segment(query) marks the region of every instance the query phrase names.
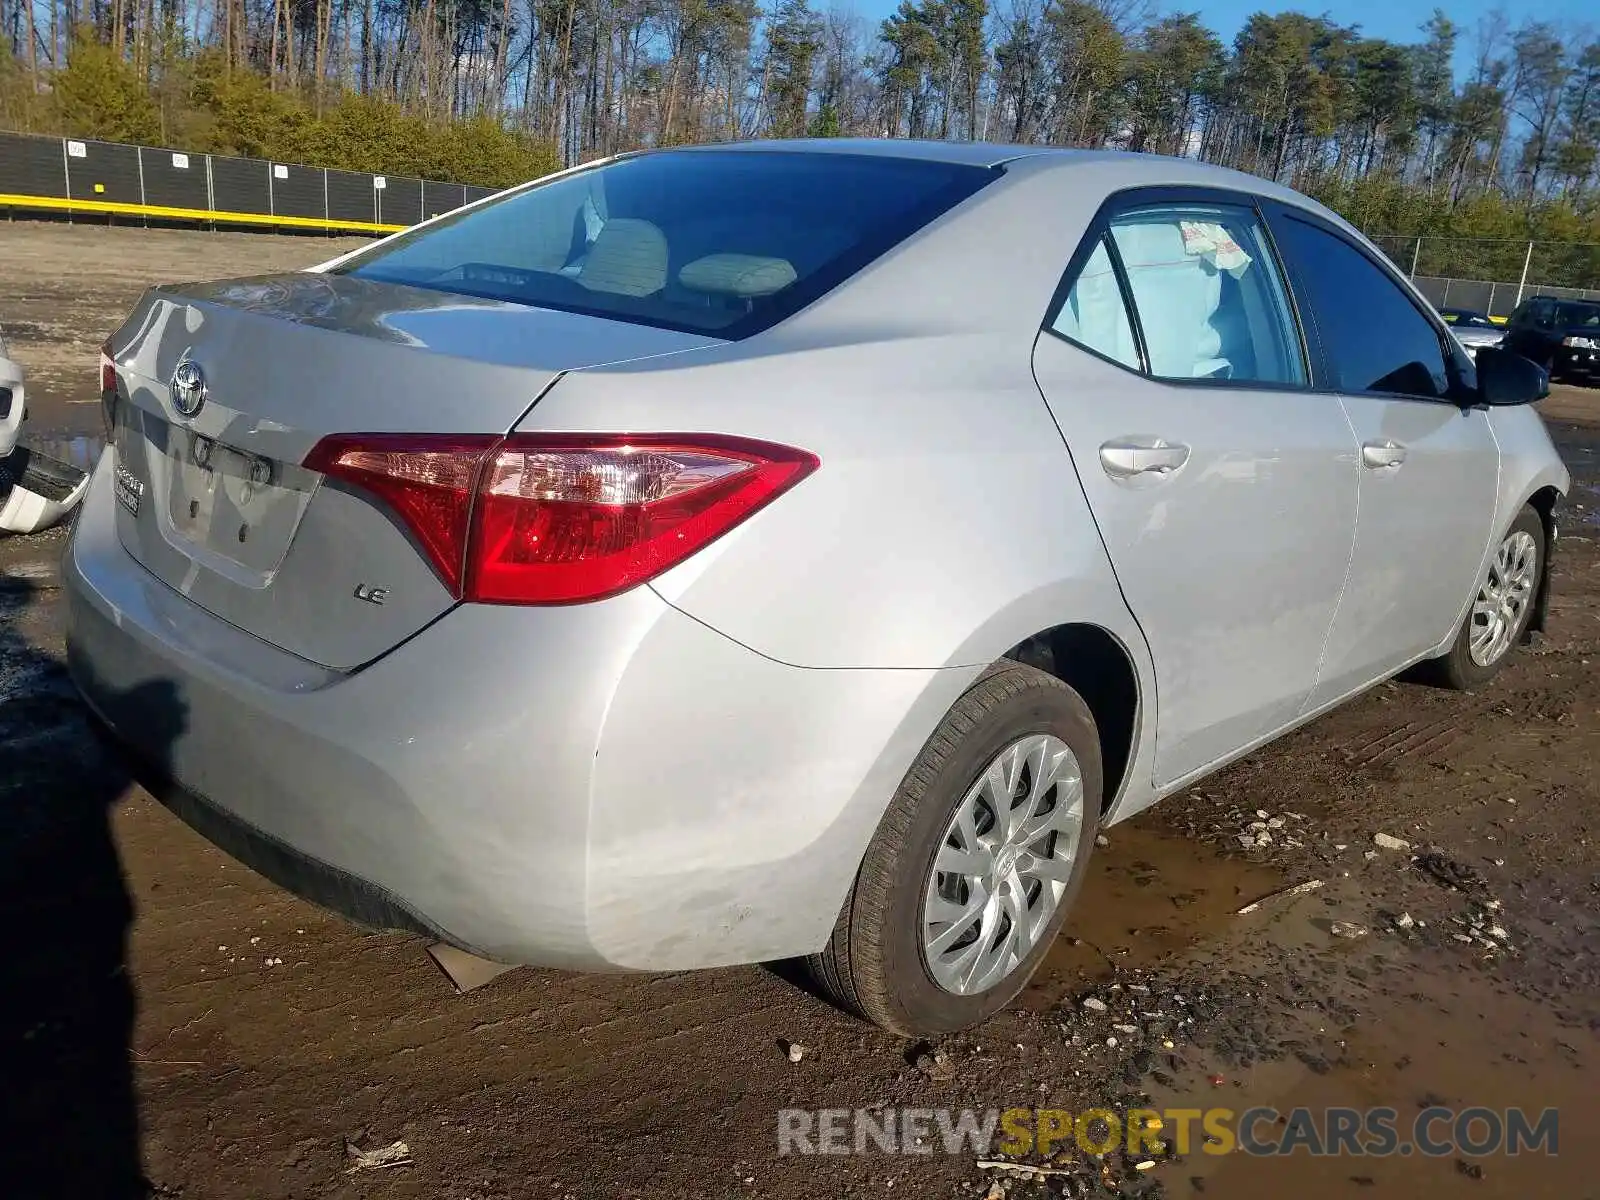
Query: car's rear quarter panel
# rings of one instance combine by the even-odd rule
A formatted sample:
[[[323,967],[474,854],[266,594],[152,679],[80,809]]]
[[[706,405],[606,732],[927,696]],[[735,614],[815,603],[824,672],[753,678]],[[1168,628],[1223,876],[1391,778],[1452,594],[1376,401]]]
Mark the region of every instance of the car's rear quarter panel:
[[[929,668],[986,663],[1053,620],[1023,629],[1018,623],[1046,617],[1015,612],[1037,593],[1066,585],[1082,585],[1084,605],[1058,608],[1056,620],[1108,620],[1127,636],[1127,611],[1090,602],[1117,592],[1064,446],[1029,372],[1026,340],[980,337],[894,340],[701,367],[664,365],[653,371],[580,373],[563,380],[524,424],[556,429],[596,426],[726,431],[795,445],[819,455],[821,468],[763,512],[652,584],[669,602],[766,656],[809,668]]]
[[[749,341],[634,364],[568,373],[518,426],[523,430],[724,432],[797,446],[819,456],[820,469],[732,532],[650,585],[685,616],[681,630],[664,620],[629,663],[606,715],[592,785],[588,888],[595,935],[608,956],[631,965],[669,965],[816,950],[826,938],[885,805],[946,711],[985,667],[1030,635],[1068,621],[1100,625],[1130,650],[1149,714],[1156,700],[1142,638],[1118,591],[1064,444],[1031,374],[1031,349],[1038,325],[1080,230],[1069,215],[1037,235],[995,240],[994,228],[1032,230],[1058,190],[1037,177],[1012,183],[897,251],[811,310]],[[674,896],[677,912],[653,904],[655,896]]]
[[[1061,438],[1031,372],[1032,343],[1062,271],[1098,198],[1026,163],[797,317],[745,342],[634,364],[569,373],[520,424],[523,430],[649,430],[733,433],[794,445],[820,456],[821,469],[753,519],[652,584],[668,601],[738,641],[785,663],[822,668],[931,668],[988,663],[1026,636],[1063,620],[1101,621],[1120,637],[1137,641]]]

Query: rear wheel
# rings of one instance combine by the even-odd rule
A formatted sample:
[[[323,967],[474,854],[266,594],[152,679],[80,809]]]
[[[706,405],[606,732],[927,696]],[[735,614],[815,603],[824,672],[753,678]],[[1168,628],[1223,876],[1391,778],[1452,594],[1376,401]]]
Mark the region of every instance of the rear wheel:
[[[1009,661],[988,671],[948,713],[904,779],[871,842],[827,949],[812,959],[813,975],[835,1002],[892,1031],[909,1036],[934,1036],[975,1025],[1001,1009],[1020,991],[1050,947],[1082,882],[1097,827],[1102,778],[1099,739],[1091,713],[1076,692],[1043,671]]]
[[[1520,641],[1531,619],[1542,572],[1545,550],[1545,530],[1539,514],[1530,506],[1525,506],[1490,556],[1469,609],[1449,652],[1433,664],[1433,672],[1441,683],[1461,691],[1482,686],[1501,670],[1513,647]]]

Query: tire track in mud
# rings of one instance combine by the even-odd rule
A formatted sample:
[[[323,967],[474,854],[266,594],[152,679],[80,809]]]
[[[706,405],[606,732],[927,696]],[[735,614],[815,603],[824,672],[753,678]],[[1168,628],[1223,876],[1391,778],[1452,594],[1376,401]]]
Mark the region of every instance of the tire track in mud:
[[[1406,757],[1420,757],[1449,748],[1466,735],[1465,723],[1475,714],[1471,711],[1430,720],[1409,720],[1395,728],[1372,737],[1356,740],[1341,747],[1348,764],[1355,767],[1368,767],[1393,762]]]

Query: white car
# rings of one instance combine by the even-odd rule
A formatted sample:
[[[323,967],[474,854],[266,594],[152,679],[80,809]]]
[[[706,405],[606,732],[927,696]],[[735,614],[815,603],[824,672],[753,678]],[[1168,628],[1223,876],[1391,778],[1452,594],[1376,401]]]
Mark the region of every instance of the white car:
[[[17,442],[24,411],[24,375],[20,366],[9,358],[3,332],[0,328],[0,462],[8,459]]]
[[[17,446],[25,410],[25,375],[20,365],[10,358],[0,329],[0,531],[18,534],[36,533],[60,520],[78,504],[87,488],[88,477],[85,471]]]

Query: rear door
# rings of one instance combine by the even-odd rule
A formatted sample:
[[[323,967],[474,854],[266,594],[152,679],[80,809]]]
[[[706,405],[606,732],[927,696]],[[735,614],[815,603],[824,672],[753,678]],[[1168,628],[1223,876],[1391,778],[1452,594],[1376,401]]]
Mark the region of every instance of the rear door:
[[[1128,604],[1148,640],[1158,680],[1154,784],[1171,784],[1283,726],[1299,713],[1315,685],[1319,658],[1339,600],[1354,534],[1357,481],[1353,438],[1337,397],[1313,393],[1300,334],[1270,242],[1252,198],[1241,194],[1162,190],[1124,193],[1101,213],[1069,268],[1034,354],[1035,375],[1064,436]]]
[[[1458,404],[1472,368],[1445,328],[1378,257],[1310,213],[1274,208],[1273,230],[1288,264],[1302,314],[1308,314],[1320,346],[1325,384],[1338,390],[1361,451],[1359,517],[1348,588],[1332,632],[1313,705],[1319,705],[1387,675],[1443,641],[1454,628],[1474,588],[1490,539],[1498,489],[1499,452],[1485,411]]]

